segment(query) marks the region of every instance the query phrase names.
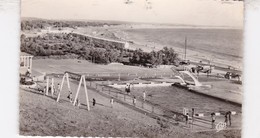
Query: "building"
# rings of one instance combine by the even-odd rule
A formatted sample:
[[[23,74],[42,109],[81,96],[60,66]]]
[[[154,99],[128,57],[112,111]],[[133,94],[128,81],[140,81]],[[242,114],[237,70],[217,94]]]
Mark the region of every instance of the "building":
[[[28,70],[31,74],[32,70],[32,60],[33,56],[29,54],[24,52],[20,52],[20,74],[25,74]]]
[[[129,47],[130,49],[129,43],[127,42],[125,42],[124,48],[128,49]]]

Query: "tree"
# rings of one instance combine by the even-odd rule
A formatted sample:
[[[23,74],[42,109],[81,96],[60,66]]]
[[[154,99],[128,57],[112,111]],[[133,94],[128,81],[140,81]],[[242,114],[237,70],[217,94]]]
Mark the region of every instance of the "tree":
[[[156,52],[154,51],[153,51],[149,53],[149,57],[148,62],[153,65],[154,65],[158,64],[156,62],[157,59],[156,56]]]
[[[109,60],[110,64],[112,62],[118,61],[118,59],[120,56],[120,52],[119,51],[114,49],[115,50],[112,50],[106,51],[106,55],[105,55]]]
[[[68,57],[73,58],[75,57],[90,60],[90,59],[96,63],[100,63],[104,64],[112,62],[123,62],[123,59],[129,59],[130,64],[146,65],[149,64],[155,65],[164,64],[166,65],[173,64],[178,60],[178,54],[171,48],[165,47],[161,50],[157,51],[145,52],[141,49],[132,50],[123,48],[121,43],[111,42],[83,36],[75,34],[51,34],[41,37],[25,37],[25,35],[21,35],[21,51],[33,54],[35,56],[42,56],[63,55],[67,55],[63,57]],[[41,27],[42,23],[43,22],[39,22],[35,27]],[[26,26],[26,22],[20,25],[22,26]],[[53,24],[59,25],[59,23],[55,23]],[[31,24],[27,25],[30,26]]]

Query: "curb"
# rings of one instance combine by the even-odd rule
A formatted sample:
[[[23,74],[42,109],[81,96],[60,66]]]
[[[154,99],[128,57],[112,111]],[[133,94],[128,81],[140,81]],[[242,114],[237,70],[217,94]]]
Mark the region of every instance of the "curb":
[[[194,115],[197,117],[206,117],[207,115],[203,113],[198,113]],[[215,112],[215,115],[218,116],[225,115],[220,113],[220,112]],[[231,111],[231,115],[236,115],[238,113],[235,111]]]

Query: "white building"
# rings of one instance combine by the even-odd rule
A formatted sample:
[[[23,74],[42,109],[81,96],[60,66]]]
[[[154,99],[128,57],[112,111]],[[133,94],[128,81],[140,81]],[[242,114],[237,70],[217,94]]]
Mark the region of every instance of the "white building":
[[[20,74],[25,74],[28,70],[31,74],[32,70],[32,60],[33,56],[29,54],[24,52],[20,52]]]

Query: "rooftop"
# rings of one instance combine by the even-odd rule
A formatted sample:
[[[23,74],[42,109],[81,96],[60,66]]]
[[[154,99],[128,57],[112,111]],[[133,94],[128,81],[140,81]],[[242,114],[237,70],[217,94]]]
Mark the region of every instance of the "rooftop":
[[[33,56],[33,55],[23,52],[20,52],[20,56]]]

